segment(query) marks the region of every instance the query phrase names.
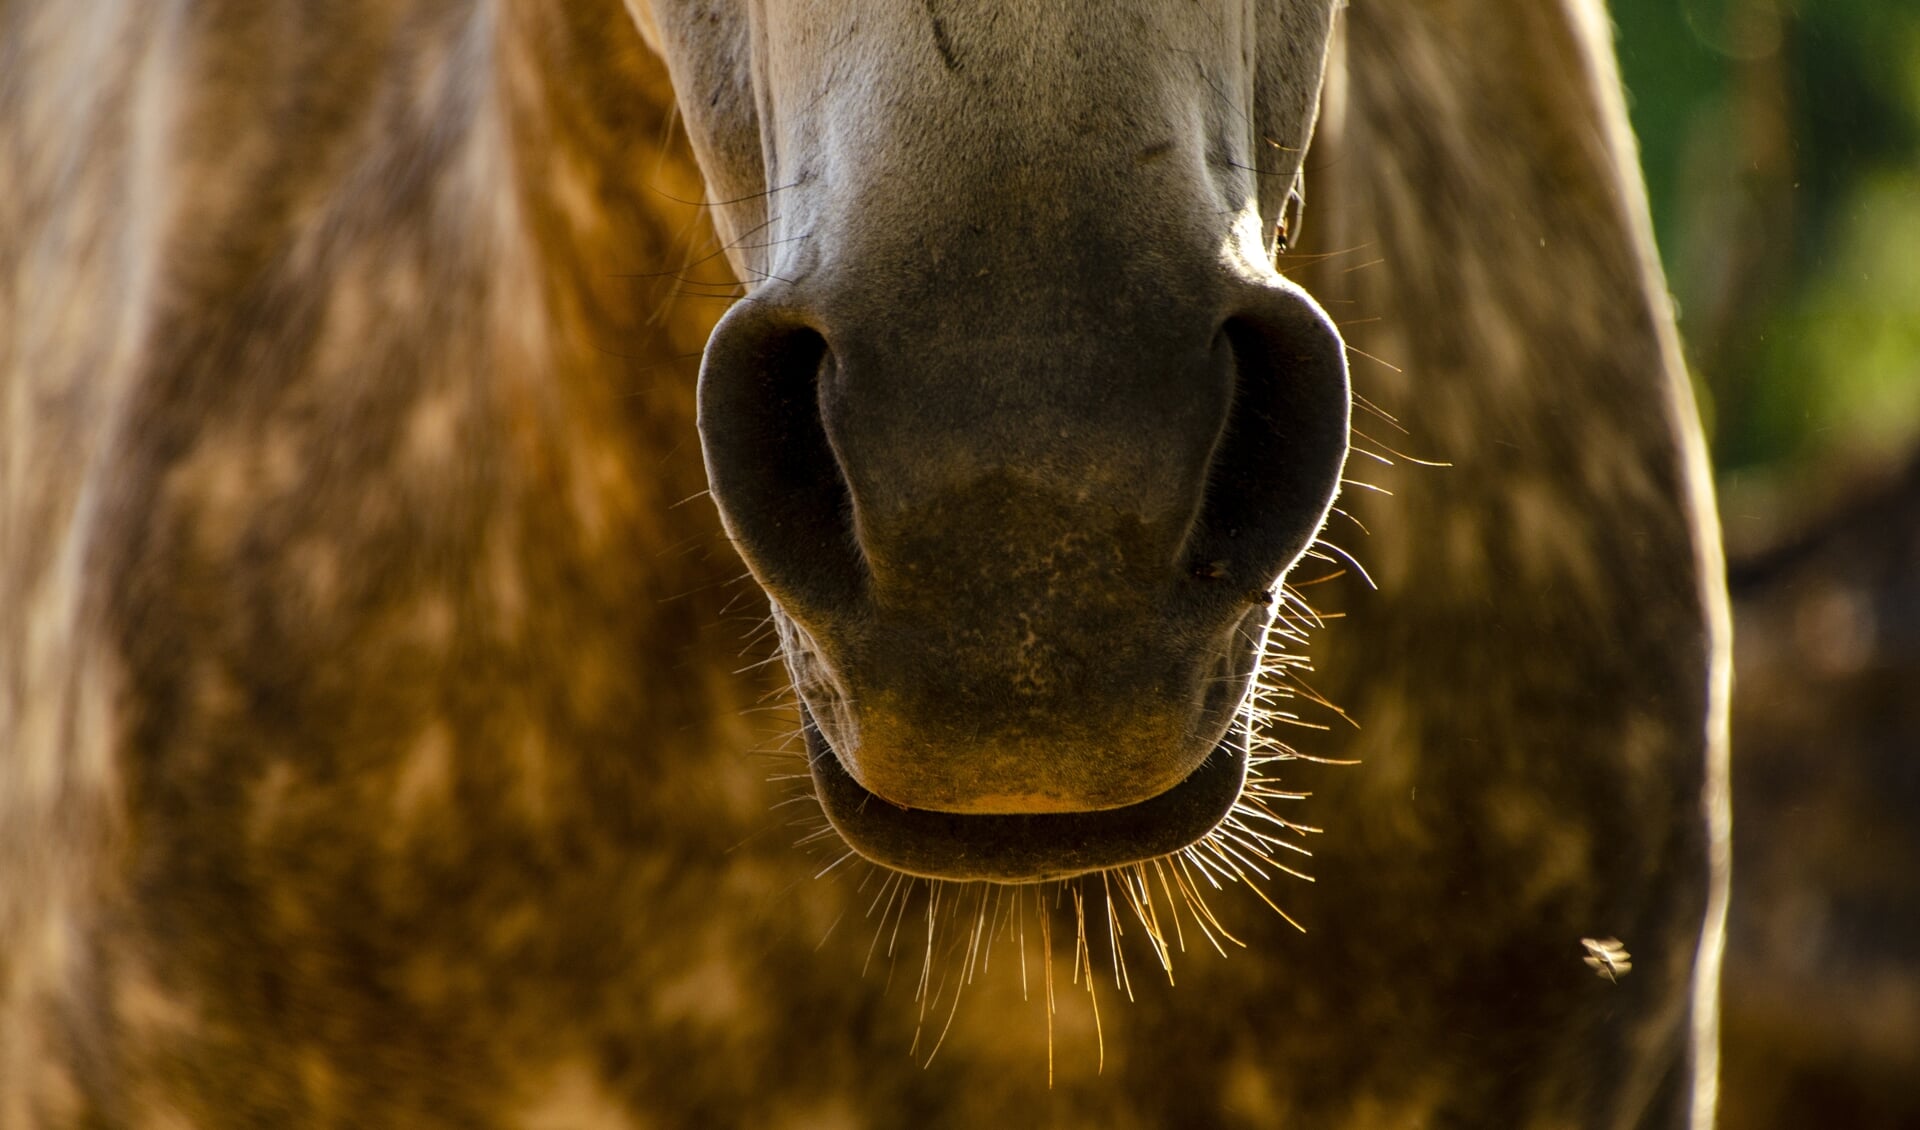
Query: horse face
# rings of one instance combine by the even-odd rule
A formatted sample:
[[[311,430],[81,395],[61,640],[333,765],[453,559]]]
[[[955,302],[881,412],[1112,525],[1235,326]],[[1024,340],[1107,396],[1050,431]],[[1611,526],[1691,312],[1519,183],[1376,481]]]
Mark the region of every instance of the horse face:
[[[716,328],[701,371],[700,427],[712,492],[730,536],[770,596],[804,717],[817,792],[839,832],[869,859],[923,875],[1030,881],[1177,851],[1210,830],[1239,795],[1247,756],[1243,709],[1271,613],[1269,592],[1311,541],[1334,495],[1346,449],[1348,398],[1343,345],[1321,309],[1273,270],[1268,237],[1295,187],[1316,104],[1334,1],[1048,4],[931,0],[921,5],[772,0],[757,4],[632,0],[642,29],[667,58],[731,261],[751,289]]]

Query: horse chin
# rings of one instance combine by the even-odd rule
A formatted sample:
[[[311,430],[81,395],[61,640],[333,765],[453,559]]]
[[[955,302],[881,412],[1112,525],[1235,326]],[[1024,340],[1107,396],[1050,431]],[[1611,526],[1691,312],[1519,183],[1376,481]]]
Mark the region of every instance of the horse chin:
[[[1059,879],[1172,854],[1205,837],[1226,817],[1242,793],[1248,770],[1248,732],[1238,720],[1198,768],[1172,787],[1148,799],[1121,807],[1086,812],[985,814],[944,812],[900,806],[863,788],[846,769],[803,702],[800,710],[814,791],[832,827],[855,853],[882,867],[926,878],[1021,883]]]

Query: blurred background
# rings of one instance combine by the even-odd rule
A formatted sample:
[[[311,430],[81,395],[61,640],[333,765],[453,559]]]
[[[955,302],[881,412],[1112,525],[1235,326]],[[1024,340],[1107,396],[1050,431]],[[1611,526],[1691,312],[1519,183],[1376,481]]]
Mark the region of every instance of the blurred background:
[[[1712,444],[1729,551],[1737,634],[1734,736],[1735,884],[1725,988],[1723,1128],[1920,1128],[1920,0],[1611,0],[1657,231]]]

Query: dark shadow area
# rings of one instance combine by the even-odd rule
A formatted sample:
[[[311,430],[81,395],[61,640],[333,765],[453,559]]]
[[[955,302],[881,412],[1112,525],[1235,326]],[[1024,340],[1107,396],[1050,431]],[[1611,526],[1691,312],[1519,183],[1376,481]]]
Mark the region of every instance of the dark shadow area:
[[[1856,1130],[1920,1126],[1920,819],[1920,500],[1920,457],[1902,475],[1847,502],[1777,548],[1732,563],[1737,619],[1735,715],[1735,881],[1725,993],[1724,1127],[1845,1126]]]

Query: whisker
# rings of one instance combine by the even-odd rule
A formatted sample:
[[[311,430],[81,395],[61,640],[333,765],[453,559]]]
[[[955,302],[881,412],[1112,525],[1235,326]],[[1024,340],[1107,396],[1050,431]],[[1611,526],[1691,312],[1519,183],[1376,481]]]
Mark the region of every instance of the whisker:
[[[1053,1087],[1056,1068],[1055,926],[1072,925],[1071,957],[1058,955],[1077,990],[1083,977],[1094,1024],[1097,1072],[1104,1073],[1104,1024],[1096,980],[1111,976],[1115,991],[1134,1002],[1153,987],[1133,987],[1127,950],[1141,945],[1175,988],[1175,955],[1189,953],[1183,918],[1191,917],[1205,946],[1223,959],[1249,942],[1228,925],[1215,898],[1240,885],[1296,931],[1305,927],[1282,907],[1274,883],[1315,878],[1292,864],[1314,857],[1302,840],[1320,829],[1282,816],[1276,808],[1282,801],[1304,801],[1310,793],[1283,785],[1275,763],[1354,764],[1294,748],[1279,736],[1282,727],[1327,734],[1334,727],[1314,715],[1323,710],[1353,726],[1355,720],[1314,688],[1309,640],[1342,613],[1317,611],[1303,591],[1353,573],[1372,588],[1373,580],[1351,553],[1321,535],[1307,554],[1330,565],[1310,576],[1277,579],[1263,595],[1272,610],[1239,721],[1247,735],[1247,780],[1225,816],[1199,840],[1173,853],[1062,879],[1028,884],[924,879],[867,862],[857,879],[839,878],[865,906],[851,906],[873,923],[860,970],[866,975],[885,948],[887,986],[917,948],[921,959],[912,991],[917,1016],[909,1053],[923,1068],[931,1065],[957,1026],[958,1013],[975,983],[993,977],[992,951],[1003,942],[1016,950],[1019,985],[1022,1001],[1036,998],[1046,1026],[1048,1087]],[[840,841],[840,853],[822,852],[815,878],[826,879],[858,857],[819,812],[810,772],[774,774],[793,791],[773,808],[791,808],[801,817],[793,825],[810,852]],[[767,641],[784,629],[774,615],[751,617],[740,652],[752,671],[781,659],[784,649]],[[792,766],[805,733],[789,723],[772,735],[779,748],[763,752]],[[788,684],[749,709],[782,712],[791,723],[796,697]],[[1356,451],[1388,464],[1387,446],[1355,428]],[[1036,917],[1039,970],[1029,969],[1027,907],[1031,900]],[[1104,928],[1108,969],[1095,968],[1092,932]],[[1399,428],[1394,419],[1356,396],[1355,405]],[[918,938],[902,946],[907,918],[916,918]],[[821,947],[836,935],[845,910],[821,934]],[[1386,494],[1379,486],[1342,479],[1345,485]],[[1126,921],[1136,922],[1139,937],[1129,941]]]
[[[1348,351],[1382,366],[1397,374],[1405,373],[1403,369],[1347,342],[1346,347]]]

